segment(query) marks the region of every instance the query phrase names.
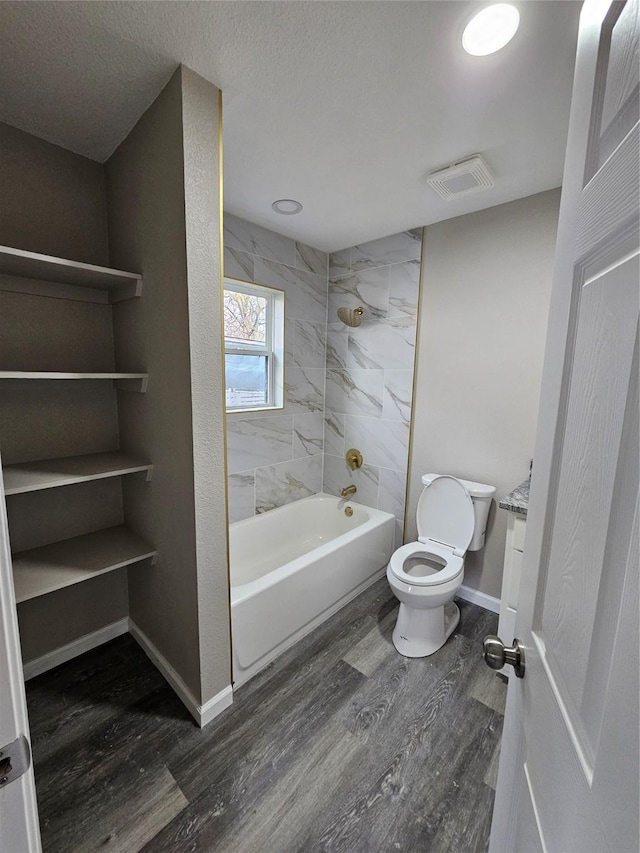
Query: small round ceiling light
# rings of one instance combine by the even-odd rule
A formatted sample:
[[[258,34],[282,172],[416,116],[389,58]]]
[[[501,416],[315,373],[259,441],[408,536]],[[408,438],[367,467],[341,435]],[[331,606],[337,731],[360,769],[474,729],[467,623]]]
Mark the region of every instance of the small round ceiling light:
[[[471,19],[465,28],[462,37],[462,45],[466,52],[474,56],[485,56],[496,52],[505,46],[514,36],[518,30],[520,17],[518,10],[512,5],[504,3],[498,3],[484,8]]]
[[[284,215],[294,215],[298,213],[303,209],[303,205],[298,201],[291,199],[280,199],[272,202],[272,208],[277,212]]]

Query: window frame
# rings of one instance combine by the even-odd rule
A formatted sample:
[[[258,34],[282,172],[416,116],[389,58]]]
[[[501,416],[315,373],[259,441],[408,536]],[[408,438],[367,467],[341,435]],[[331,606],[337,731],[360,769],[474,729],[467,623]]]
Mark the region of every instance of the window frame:
[[[225,405],[227,414],[272,410],[284,408],[284,300],[285,294],[283,290],[254,282],[223,276],[223,329],[225,365],[227,355],[242,355],[266,357],[267,369],[267,402],[251,406],[229,406],[226,401],[227,387],[225,374]],[[226,290],[255,296],[266,300],[265,342],[228,343],[224,321],[224,294]]]

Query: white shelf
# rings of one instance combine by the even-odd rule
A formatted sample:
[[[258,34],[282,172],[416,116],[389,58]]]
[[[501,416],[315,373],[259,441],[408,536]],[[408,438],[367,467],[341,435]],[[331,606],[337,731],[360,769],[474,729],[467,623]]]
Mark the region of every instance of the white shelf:
[[[64,588],[100,575],[156,556],[156,551],[143,540],[134,534],[126,526],[120,525],[13,555],[13,568],[16,599],[18,603]]]
[[[111,380],[115,381],[117,387],[127,390],[146,391],[148,380],[148,374],[144,373],[88,372],[78,373],[62,372],[24,371],[0,371],[0,380]]]
[[[104,290],[122,298],[140,295],[142,280],[141,275],[27,251],[0,245],[0,274],[53,283]]]
[[[38,461],[5,466],[3,470],[5,492],[7,496],[63,486],[95,480],[152,470],[151,464],[132,455],[114,451]]]
[[[101,379],[121,380],[136,379],[147,379],[149,374],[139,373],[93,372],[74,373],[68,372],[17,371],[0,371],[0,379],[52,380],[78,380]]]

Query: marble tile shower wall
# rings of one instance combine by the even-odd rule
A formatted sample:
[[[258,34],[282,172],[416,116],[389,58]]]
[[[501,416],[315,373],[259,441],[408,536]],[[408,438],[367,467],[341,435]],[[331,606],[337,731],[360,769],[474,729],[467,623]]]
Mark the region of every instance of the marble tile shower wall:
[[[357,486],[356,501],[391,512],[396,516],[396,547],[402,543],[415,353],[422,231],[418,228],[332,254],[329,259],[328,319],[327,334],[323,490],[334,494],[350,482]],[[337,321],[336,310],[341,306],[352,308],[360,305],[365,308],[360,327],[350,328]],[[363,454],[364,464],[358,471],[350,472],[343,456],[349,447],[357,447]]]
[[[327,301],[327,255],[308,246],[225,213],[224,222],[225,257],[224,275],[285,290],[285,407],[277,411],[227,415],[227,456],[230,522],[236,521],[321,491],[322,487]]]

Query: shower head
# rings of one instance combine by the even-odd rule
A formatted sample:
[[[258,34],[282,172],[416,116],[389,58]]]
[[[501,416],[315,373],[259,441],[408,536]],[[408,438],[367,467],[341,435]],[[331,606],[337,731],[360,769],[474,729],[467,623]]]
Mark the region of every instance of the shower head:
[[[361,306],[351,309],[346,307],[341,307],[337,309],[337,316],[344,324],[350,327],[356,327],[360,326],[362,316],[364,312],[364,308]]]

